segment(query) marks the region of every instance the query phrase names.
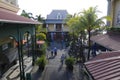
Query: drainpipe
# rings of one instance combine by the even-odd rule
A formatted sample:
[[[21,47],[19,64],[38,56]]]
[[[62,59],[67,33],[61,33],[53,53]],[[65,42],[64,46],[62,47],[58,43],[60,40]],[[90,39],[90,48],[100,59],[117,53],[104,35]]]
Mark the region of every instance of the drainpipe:
[[[85,65],[84,63],[83,65],[84,69],[85,67],[86,73],[90,79],[91,80],[96,80],[94,78]]]

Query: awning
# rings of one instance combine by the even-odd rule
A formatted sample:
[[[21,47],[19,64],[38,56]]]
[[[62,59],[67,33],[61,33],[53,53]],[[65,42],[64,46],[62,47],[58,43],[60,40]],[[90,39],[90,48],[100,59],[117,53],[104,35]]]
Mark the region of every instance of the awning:
[[[87,69],[90,74],[94,79],[95,80],[119,80],[120,78],[120,51],[114,51],[110,52],[102,53],[97,56],[89,61],[85,63],[85,65]]]
[[[104,35],[99,35],[91,37],[91,41],[95,42],[100,45],[105,47],[111,50],[116,50],[114,51],[120,50],[120,36],[119,35],[115,35],[103,34]]]
[[[27,24],[42,24],[40,22],[34,21],[30,19],[24,17],[16,14],[17,13],[13,13],[9,11],[2,9],[0,9],[0,22],[9,23],[14,23]]]

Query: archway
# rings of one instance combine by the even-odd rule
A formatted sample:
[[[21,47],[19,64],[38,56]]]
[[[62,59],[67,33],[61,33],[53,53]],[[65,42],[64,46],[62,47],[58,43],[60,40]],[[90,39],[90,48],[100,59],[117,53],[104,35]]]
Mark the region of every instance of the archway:
[[[10,68],[8,67],[10,67],[17,63],[18,53],[17,55],[18,51],[16,43],[16,38],[15,37],[10,35],[10,36],[5,37],[1,39],[0,40],[0,68],[1,74],[2,74]]]

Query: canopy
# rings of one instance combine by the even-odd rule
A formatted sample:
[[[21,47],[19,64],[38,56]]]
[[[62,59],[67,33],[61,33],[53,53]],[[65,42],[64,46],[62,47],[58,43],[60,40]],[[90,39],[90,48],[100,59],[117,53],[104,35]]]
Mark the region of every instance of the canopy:
[[[22,16],[18,15],[15,13],[2,9],[0,9],[0,22],[10,23],[14,23],[27,24],[40,24],[42,23],[29,19]]]

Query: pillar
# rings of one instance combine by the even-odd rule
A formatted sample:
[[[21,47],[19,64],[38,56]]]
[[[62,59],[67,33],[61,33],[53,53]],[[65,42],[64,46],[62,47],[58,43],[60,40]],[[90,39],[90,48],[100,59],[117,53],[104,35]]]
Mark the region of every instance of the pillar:
[[[111,0],[107,0],[108,2],[108,7],[107,12],[107,16],[111,16],[111,10],[112,4]],[[110,21],[107,21],[107,26],[110,26]]]
[[[64,29],[64,24],[62,24],[62,32]]]
[[[49,31],[48,24],[46,24],[46,31],[48,32]]]

